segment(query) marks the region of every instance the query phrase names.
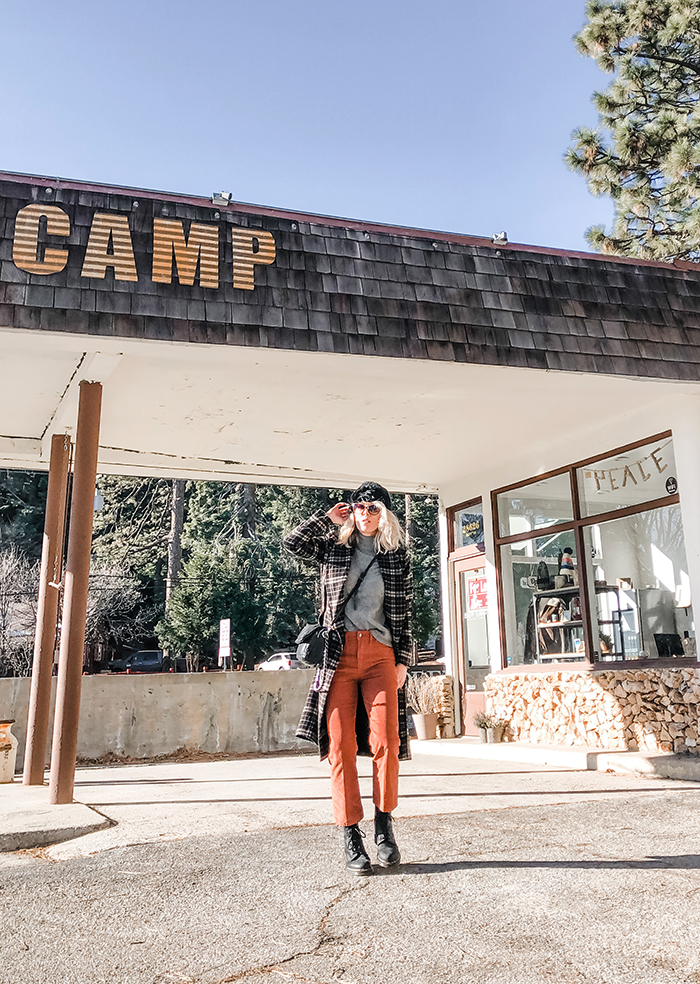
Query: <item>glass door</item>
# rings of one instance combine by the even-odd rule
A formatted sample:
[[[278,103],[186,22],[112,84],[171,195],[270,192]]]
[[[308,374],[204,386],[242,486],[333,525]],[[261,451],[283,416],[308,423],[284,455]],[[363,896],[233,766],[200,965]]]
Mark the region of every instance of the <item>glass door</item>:
[[[491,670],[488,634],[488,621],[489,601],[486,572],[483,556],[456,561],[454,569],[455,589],[458,618],[458,664],[461,706],[462,734],[475,736],[479,734],[473,722],[475,714],[485,711],[484,679]]]

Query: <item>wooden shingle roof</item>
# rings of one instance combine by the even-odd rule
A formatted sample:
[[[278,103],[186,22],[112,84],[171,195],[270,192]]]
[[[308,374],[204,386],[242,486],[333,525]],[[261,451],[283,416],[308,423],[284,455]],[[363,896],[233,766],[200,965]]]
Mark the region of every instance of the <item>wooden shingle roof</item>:
[[[218,207],[207,200],[8,174],[0,175],[0,326],[177,341],[305,350],[684,380],[700,379],[700,271],[692,264],[647,263],[514,245],[496,246],[486,239],[398,228],[241,205]],[[220,226],[221,272],[218,288],[152,281],[153,219],[165,216],[181,221],[186,235],[191,221]],[[16,213],[32,202],[51,204],[69,215],[68,262],[63,270],[47,275],[20,270],[12,258]],[[109,270],[103,280],[81,274],[81,261],[94,217],[96,213],[127,215],[139,280],[116,280]],[[255,267],[254,290],[233,287],[230,226],[264,230],[275,237],[275,262]]]

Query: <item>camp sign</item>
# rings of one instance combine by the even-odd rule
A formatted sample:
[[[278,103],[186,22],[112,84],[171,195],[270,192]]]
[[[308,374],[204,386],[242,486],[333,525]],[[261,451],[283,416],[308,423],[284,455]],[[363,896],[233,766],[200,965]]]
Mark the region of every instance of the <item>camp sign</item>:
[[[129,215],[116,212],[95,210],[91,217],[85,248],[69,248],[73,227],[69,211],[61,205],[44,202],[32,202],[20,208],[15,217],[12,244],[12,261],[17,269],[34,275],[48,276],[62,272],[71,262],[83,281],[104,280],[110,271],[115,282],[138,283],[140,276],[148,276],[153,283],[194,286],[216,290],[220,287],[223,248],[230,245],[232,261],[232,286],[244,290],[253,290],[255,286],[254,272],[257,265],[268,265],[274,262],[276,253],[275,238],[269,231],[231,225],[222,227],[230,242],[223,241],[220,223],[187,221],[178,217],[153,216],[151,222],[150,263],[147,270],[138,270]]]

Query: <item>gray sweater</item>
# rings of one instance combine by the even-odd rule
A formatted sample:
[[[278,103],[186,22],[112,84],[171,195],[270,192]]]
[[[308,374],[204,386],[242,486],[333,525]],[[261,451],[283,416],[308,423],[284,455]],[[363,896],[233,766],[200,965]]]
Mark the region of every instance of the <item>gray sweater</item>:
[[[384,582],[377,562],[375,562],[363,580],[358,590],[349,601],[345,609],[345,628],[349,631],[370,631],[377,641],[388,646],[392,645],[391,635],[386,623],[384,612]],[[374,536],[366,536],[355,530],[355,548],[344,590],[345,597],[351,591],[375,555]]]

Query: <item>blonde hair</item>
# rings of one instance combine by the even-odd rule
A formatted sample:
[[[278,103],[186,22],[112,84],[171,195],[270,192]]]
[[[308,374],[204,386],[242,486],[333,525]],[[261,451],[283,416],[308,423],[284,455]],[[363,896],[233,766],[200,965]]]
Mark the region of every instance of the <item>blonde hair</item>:
[[[404,545],[405,539],[397,516],[380,501],[373,502],[380,508],[380,517],[379,524],[375,538],[375,552],[380,553],[392,552]],[[355,531],[354,513],[351,508],[350,516],[340,528],[337,540],[343,545],[352,542]]]

